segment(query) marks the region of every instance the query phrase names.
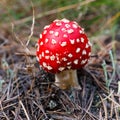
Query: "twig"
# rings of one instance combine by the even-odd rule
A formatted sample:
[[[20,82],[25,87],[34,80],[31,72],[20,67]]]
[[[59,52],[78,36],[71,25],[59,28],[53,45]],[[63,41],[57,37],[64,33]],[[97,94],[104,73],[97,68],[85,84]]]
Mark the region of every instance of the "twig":
[[[90,101],[89,105],[86,106],[88,106],[86,110],[88,112],[91,106],[92,105],[94,92],[96,90],[94,90],[91,95],[89,101],[90,99]],[[82,120],[84,120],[84,118],[86,114],[86,112],[81,119]]]
[[[32,1],[31,0],[31,4],[33,9],[33,16],[32,21],[31,32],[29,36],[28,35],[28,40],[26,44],[26,48],[27,47],[33,34],[34,27],[35,21],[35,14]]]
[[[114,92],[115,91],[111,91],[111,93],[103,99],[102,98],[103,101],[107,99],[111,96],[112,96],[112,95]],[[96,104],[97,107],[100,103],[101,105],[101,101]]]
[[[110,97],[109,95],[108,99],[114,103],[116,105],[118,106],[116,107],[120,107],[120,104],[115,101],[111,98]]]
[[[8,116],[6,114],[3,109],[3,107],[1,102],[0,100],[0,104],[1,110],[6,119],[7,120],[9,120]]]
[[[30,50],[25,46],[27,45],[24,45],[24,44],[19,38],[14,31],[14,24],[12,24],[12,30],[15,37],[17,41],[21,44],[24,49],[26,54],[30,54]]]
[[[104,102],[104,100],[100,94],[99,95],[99,96],[103,105],[103,107],[105,115],[105,120],[108,120],[107,113],[108,113],[107,110],[106,106]]]
[[[33,103],[37,106],[39,107],[37,108],[41,108],[40,109],[43,113],[45,116],[45,118],[48,118],[46,113],[45,112],[42,105],[38,105],[34,100]]]
[[[30,119],[24,106],[21,100],[19,102],[23,109],[27,118],[27,120],[31,120]]]
[[[119,120],[118,116],[119,116],[117,111],[117,107],[115,106],[118,106],[113,103],[115,102],[112,102],[112,103],[114,107],[114,109],[116,120]],[[111,97],[113,100],[115,100],[113,93]],[[119,110],[118,109],[118,111],[119,111]]]

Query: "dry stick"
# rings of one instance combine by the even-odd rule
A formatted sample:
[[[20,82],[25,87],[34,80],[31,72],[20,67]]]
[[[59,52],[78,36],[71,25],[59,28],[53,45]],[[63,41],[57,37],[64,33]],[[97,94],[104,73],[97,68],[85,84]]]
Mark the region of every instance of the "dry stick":
[[[90,111],[89,110],[92,104],[93,100],[93,92],[90,99],[90,102],[87,109],[86,110],[86,111]],[[86,114],[87,113],[85,113],[82,118],[81,120],[83,120]],[[93,117],[92,116],[92,118],[93,118]]]
[[[7,38],[3,37],[4,36],[0,34],[0,39],[4,41],[5,42],[0,43],[0,47],[2,47],[7,43],[8,43],[9,40]]]
[[[109,97],[111,96],[107,96],[105,95],[107,98],[119,107],[120,107],[120,104],[115,101],[111,98]]]
[[[16,119],[15,117],[14,120],[23,120],[19,114]],[[13,111],[11,111],[14,116],[16,116],[16,113]]]
[[[114,115],[113,111],[114,103],[112,101],[110,111],[110,117],[112,118],[113,113]]]
[[[101,109],[100,107],[99,116],[99,120],[103,120]]]
[[[95,81],[97,84],[102,90],[106,91],[106,87],[102,86],[103,83],[100,83],[99,80],[92,74],[90,70],[86,69],[87,73],[89,73]],[[101,86],[102,86],[102,87]]]
[[[111,93],[103,99],[102,100],[104,101],[110,97],[110,95],[111,97],[114,91],[111,91]],[[102,103],[100,102],[102,101],[98,102],[96,106],[98,106],[98,105]],[[98,92],[98,94],[99,94],[99,93]]]
[[[120,107],[120,104],[116,102],[116,101],[111,98],[110,98],[113,94],[113,90],[108,96],[104,95],[107,96],[103,99],[101,100],[103,101],[107,99],[108,99],[112,102],[117,106]],[[117,119],[117,114],[116,117]],[[116,112],[116,111],[115,110],[115,112]]]
[[[43,108],[43,106],[38,104],[34,101],[33,102],[37,107],[38,105],[38,109],[39,107],[43,113],[47,119],[48,117]]]
[[[118,115],[119,117],[116,106],[112,101],[112,103],[114,107],[115,114],[116,120],[119,120]],[[113,93],[111,97],[113,100],[115,100]],[[111,115],[111,117],[112,117],[112,116]]]
[[[19,38],[14,31],[14,24],[12,24],[12,30],[15,37],[17,41],[21,44],[24,49],[26,53],[26,54],[30,54],[30,52],[28,48],[26,47],[22,41],[22,40],[19,39]]]
[[[81,110],[82,110],[87,113],[90,117],[94,119],[95,118],[97,120],[99,119],[94,115],[85,109],[83,108],[81,108],[81,106],[77,104],[78,105],[74,105],[74,104],[66,94],[64,91],[62,91],[63,93],[66,97],[66,99],[68,99],[73,106],[73,109],[75,107]]]
[[[116,120],[119,120],[118,115],[119,117],[117,110],[115,106],[115,112]]]
[[[27,118],[27,120],[31,120],[30,119],[24,106],[21,100],[19,102],[23,109]]]
[[[71,9],[85,5],[95,1],[97,0],[87,0],[83,2],[82,2],[78,4],[79,3],[71,5],[70,5],[63,7],[55,9],[41,13],[36,16],[36,20],[38,18],[41,18],[45,16],[57,13],[63,12],[63,11]],[[24,18],[20,20],[14,22],[15,26],[16,25],[28,22],[29,20],[30,22],[33,16],[29,16],[29,17]]]
[[[17,95],[13,97],[3,101],[4,105],[5,104],[14,100],[18,98],[20,95]]]
[[[31,3],[33,11],[33,16],[32,21],[31,32],[29,36],[28,35],[28,40],[26,44],[26,48],[27,47],[33,34],[34,27],[35,21],[35,14],[32,1],[31,2]]]
[[[0,110],[4,110],[10,108],[8,107],[12,107],[16,105],[18,103],[14,103],[12,104],[8,104],[7,106],[0,108]]]
[[[103,105],[103,107],[105,114],[105,120],[108,120],[107,113],[107,109],[103,99],[101,95],[99,93],[99,96]]]
[[[7,120],[9,120],[8,116],[6,114],[3,109],[3,107],[1,101],[0,102],[0,107],[2,112],[6,119]]]
[[[94,120],[99,120],[96,116],[85,109],[84,108],[80,108],[82,107],[78,105],[78,109],[79,108],[84,111]]]

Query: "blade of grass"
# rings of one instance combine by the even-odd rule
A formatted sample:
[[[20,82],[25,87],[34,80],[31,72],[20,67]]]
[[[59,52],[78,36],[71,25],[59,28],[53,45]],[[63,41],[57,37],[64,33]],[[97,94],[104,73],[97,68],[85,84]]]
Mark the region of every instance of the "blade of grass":
[[[106,85],[108,88],[108,77],[107,72],[106,63],[104,59],[102,65],[105,77]]]

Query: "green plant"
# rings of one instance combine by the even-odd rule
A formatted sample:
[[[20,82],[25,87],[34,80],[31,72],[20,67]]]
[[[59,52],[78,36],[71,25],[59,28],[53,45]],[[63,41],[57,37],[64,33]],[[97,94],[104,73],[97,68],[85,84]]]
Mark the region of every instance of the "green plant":
[[[111,77],[109,79],[107,69],[107,65],[105,61],[104,59],[102,65],[105,77],[106,85],[109,90],[109,88],[111,83],[115,75],[115,68],[116,64],[114,58],[112,51],[110,49],[109,54],[112,65],[112,68],[113,70],[111,74]]]

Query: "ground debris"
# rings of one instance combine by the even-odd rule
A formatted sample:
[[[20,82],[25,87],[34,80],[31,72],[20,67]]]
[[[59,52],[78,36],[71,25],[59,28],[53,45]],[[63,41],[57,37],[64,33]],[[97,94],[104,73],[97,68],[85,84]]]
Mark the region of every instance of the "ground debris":
[[[120,87],[119,83],[120,77],[120,69],[119,54],[117,57],[115,64],[115,69],[114,76],[112,76],[113,70],[112,62],[109,55],[109,50],[113,50],[111,41],[104,49],[106,49],[106,53],[101,50],[95,55],[91,56],[90,63],[83,69],[79,69],[77,73],[78,75],[79,83],[82,87],[82,90],[71,89],[69,90],[62,90],[58,88],[58,87],[54,85],[54,75],[46,72],[40,68],[36,61],[35,56],[29,56],[25,54],[14,54],[16,53],[20,53],[21,49],[15,41],[12,43],[5,39],[1,41],[1,47],[2,51],[0,51],[0,58],[2,61],[0,65],[0,80],[4,80],[5,82],[2,87],[2,90],[0,94],[0,119],[3,120],[62,120],[85,120],[116,119],[120,119],[119,116],[120,116],[118,112],[120,107],[120,91],[118,88]],[[109,89],[106,85],[106,81],[103,68],[101,64],[103,59],[106,63],[106,66],[108,78],[114,77],[113,78],[110,84]],[[119,47],[115,47],[116,49],[116,53],[118,53]],[[118,45],[116,42],[114,45]],[[15,53],[14,53],[14,49],[16,49]]]

